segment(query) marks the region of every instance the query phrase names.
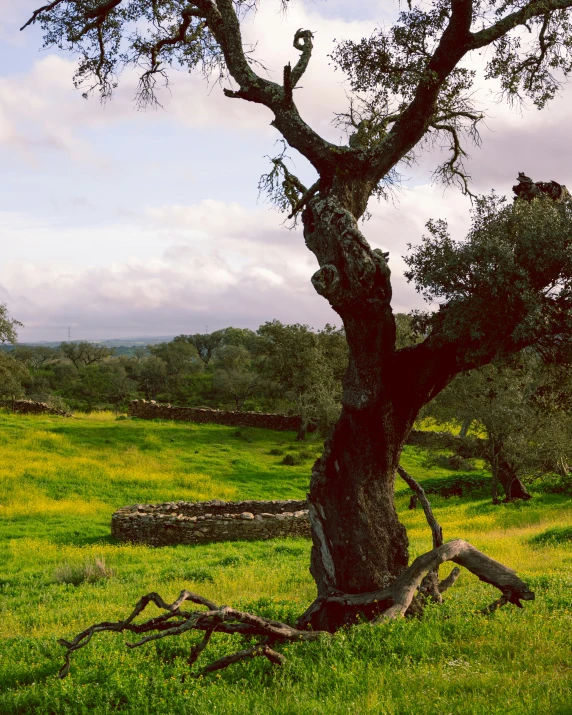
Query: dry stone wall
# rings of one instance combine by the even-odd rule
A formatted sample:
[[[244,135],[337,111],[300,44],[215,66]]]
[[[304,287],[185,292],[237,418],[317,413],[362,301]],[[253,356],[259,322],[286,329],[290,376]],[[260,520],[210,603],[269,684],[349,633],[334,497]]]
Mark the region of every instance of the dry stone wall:
[[[230,426],[247,427],[257,427],[275,430],[299,430],[301,425],[301,418],[297,416],[291,416],[282,414],[251,412],[239,412],[219,410],[207,408],[196,408],[180,407],[159,403],[155,401],[135,400],[129,404],[128,412],[129,416],[145,419],[165,419],[187,421],[197,423],[216,423]]]
[[[19,400],[4,400],[0,401],[1,406],[8,408],[16,413],[25,414],[50,414],[71,417],[72,415],[64,410],[60,410],[44,402],[21,399]]]
[[[112,514],[111,535],[120,540],[156,546],[242,540],[260,540],[288,536],[310,537],[310,526],[306,501],[291,500],[283,501],[252,501],[230,502],[215,500],[206,502],[194,503],[178,501],[154,505],[139,504],[123,507]]]

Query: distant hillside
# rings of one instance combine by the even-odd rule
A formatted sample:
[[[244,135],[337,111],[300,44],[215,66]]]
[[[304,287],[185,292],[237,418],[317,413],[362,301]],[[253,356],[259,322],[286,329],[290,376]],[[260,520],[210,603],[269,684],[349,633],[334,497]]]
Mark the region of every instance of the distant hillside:
[[[90,340],[84,341],[94,344],[117,348],[120,347],[141,347],[171,341],[176,336],[145,336],[143,337]],[[66,341],[57,341],[53,342],[47,341],[37,341],[35,342],[19,342],[18,345],[35,346],[40,346],[56,348],[60,346],[61,342],[68,342]],[[0,347],[8,351],[14,348],[9,344],[2,344]],[[82,340],[73,340],[70,342],[82,342]]]

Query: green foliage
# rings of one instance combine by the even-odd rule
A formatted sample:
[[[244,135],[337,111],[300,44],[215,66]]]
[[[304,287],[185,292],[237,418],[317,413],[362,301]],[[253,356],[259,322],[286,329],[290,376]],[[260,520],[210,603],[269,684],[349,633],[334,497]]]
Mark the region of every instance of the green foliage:
[[[9,317],[8,310],[6,304],[0,304],[0,343],[8,342],[14,344],[17,339],[17,327],[24,327],[21,322],[15,319]]]
[[[478,198],[473,214],[472,227],[465,241],[455,241],[450,237],[446,221],[430,221],[427,225],[429,235],[404,259],[410,268],[405,274],[429,302],[440,302],[440,310],[431,315],[428,322],[435,340],[464,346],[458,358],[467,369],[534,344],[550,345],[572,337],[572,200],[556,203],[546,197],[506,205],[505,199],[493,195]]]

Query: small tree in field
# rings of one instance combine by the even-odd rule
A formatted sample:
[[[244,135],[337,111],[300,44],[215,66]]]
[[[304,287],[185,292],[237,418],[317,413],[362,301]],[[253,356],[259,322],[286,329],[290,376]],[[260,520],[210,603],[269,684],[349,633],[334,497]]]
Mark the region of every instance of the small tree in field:
[[[455,419],[480,429],[486,440],[478,453],[489,463],[493,476],[493,501],[497,502],[498,484],[503,489],[506,501],[531,498],[525,484],[541,476],[557,472],[566,480],[572,435],[570,393],[570,366],[565,364],[545,365],[537,353],[527,349],[503,364],[490,364],[456,377],[423,411],[424,415],[443,421]]]
[[[10,354],[4,350],[0,350],[0,398],[9,397],[13,400],[24,393],[24,389],[22,383],[29,375],[28,370]],[[15,319],[10,318],[5,304],[0,304],[0,343],[10,342],[15,345],[17,338],[17,328],[22,326],[22,323]]]
[[[205,631],[205,639],[194,649],[191,661],[203,650],[213,632],[260,634],[263,640],[216,667],[256,654],[279,663],[282,657],[270,647],[278,640],[316,637],[316,630],[334,631],[360,614],[373,619],[396,617],[409,610],[423,576],[447,559],[460,563],[502,591],[501,601],[518,603],[533,596],[517,575],[460,540],[444,544],[408,565],[408,538],[394,507],[394,481],[403,445],[419,411],[459,373],[542,341],[546,343],[572,329],[572,205],[541,196],[532,201],[506,205],[494,196],[477,201],[471,232],[463,243],[452,240],[443,221],[429,223],[429,235],[409,258],[409,277],[440,308],[427,322],[426,338],[416,345],[396,350],[396,327],[391,305],[392,290],[387,255],[369,245],[358,225],[371,196],[384,197],[400,164],[410,162],[425,145],[439,141],[451,148],[436,176],[469,192],[464,137],[478,139],[478,125],[484,114],[475,110],[471,98],[475,74],[465,61],[488,48],[486,77],[498,80],[509,101],[528,95],[540,109],[552,98],[572,68],[571,0],[438,0],[408,3],[395,24],[358,43],[340,42],[331,57],[349,77],[353,91],[366,95],[359,109],[337,117],[350,134],[347,146],[337,146],[325,140],[302,119],[294,97],[304,72],[311,71],[312,31],[300,28],[292,41],[299,58],[294,66],[286,63],[281,84],[257,74],[241,40],[241,19],[256,8],[256,0],[53,0],[35,11],[26,24],[38,21],[44,30],[46,43],[81,54],[75,83],[108,97],[116,86],[119,69],[129,65],[141,70],[138,103],[153,102],[155,81],[172,66],[220,70],[236,83],[224,96],[265,105],[273,114],[272,126],[311,163],[318,177],[309,189],[286,168],[281,154],[260,184],[291,217],[301,217],[305,243],[320,263],[311,283],[343,320],[350,359],[344,376],[341,413],[312,472],[308,501],[312,530],[311,572],[317,585],[317,598],[298,622],[298,629],[235,611],[186,591],[170,606],[155,594],[142,598],[136,614],[151,600],[167,609],[164,617],[136,626],[131,618],[118,624],[93,626],[66,645],[69,653],[86,644],[95,630],[158,630],[157,638],[195,628]],[[208,612],[199,615],[179,609],[186,599],[205,605]],[[165,623],[172,618],[182,622],[165,631]]]

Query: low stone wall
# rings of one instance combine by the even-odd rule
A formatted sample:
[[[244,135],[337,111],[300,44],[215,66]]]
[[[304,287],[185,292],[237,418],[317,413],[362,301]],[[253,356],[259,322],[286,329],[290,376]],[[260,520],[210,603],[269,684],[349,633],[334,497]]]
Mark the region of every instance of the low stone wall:
[[[310,526],[306,501],[254,501],[228,502],[215,500],[206,502],[194,503],[180,501],[153,505],[136,504],[119,509],[112,515],[111,528],[112,536],[123,541],[127,541],[155,546],[241,540],[260,540],[288,536],[310,537]]]
[[[241,427],[257,427],[275,430],[290,430],[299,431],[302,419],[298,416],[290,416],[283,414],[248,412],[239,412],[219,410],[207,408],[193,408],[172,406],[168,404],[162,404],[154,401],[134,400],[129,405],[128,412],[129,416],[145,419],[165,419],[185,421],[200,423],[213,423]]]
[[[20,399],[22,400],[2,400],[0,403],[3,407],[6,407],[16,413],[25,414],[48,414],[72,417],[71,413],[55,408],[44,402],[42,402]]]

